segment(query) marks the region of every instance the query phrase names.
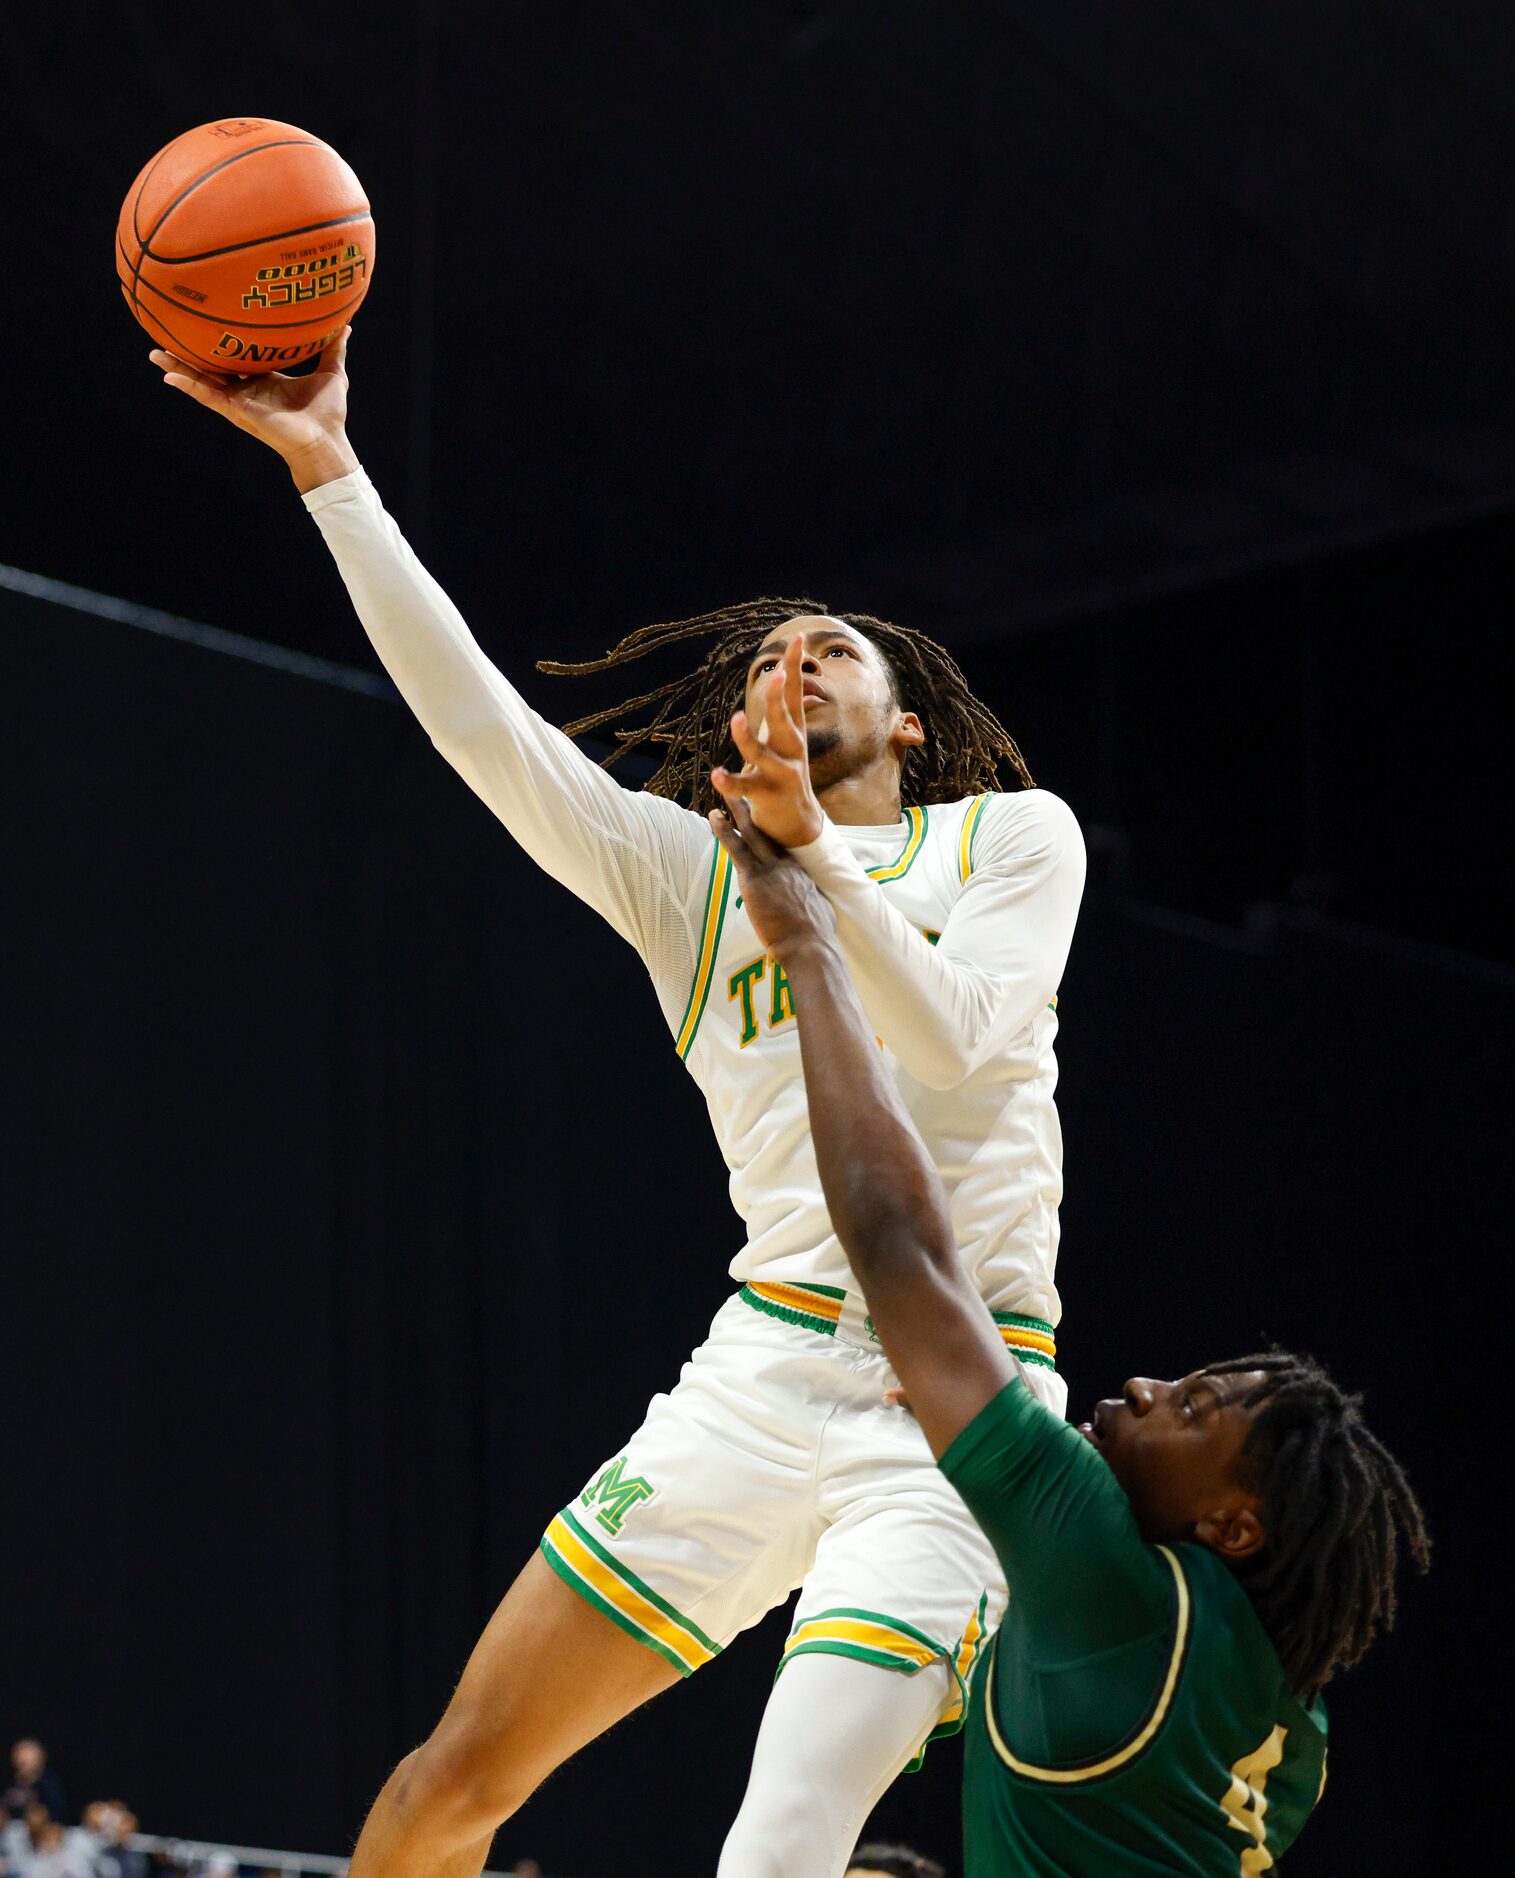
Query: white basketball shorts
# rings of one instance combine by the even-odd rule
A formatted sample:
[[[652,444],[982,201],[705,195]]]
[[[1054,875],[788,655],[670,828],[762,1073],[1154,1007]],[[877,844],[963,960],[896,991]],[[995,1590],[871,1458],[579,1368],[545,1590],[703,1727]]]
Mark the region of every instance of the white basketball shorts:
[[[858,1296],[828,1287],[753,1283],[724,1304],[672,1392],[654,1397],[639,1430],[550,1524],[540,1546],[549,1565],[590,1604],[688,1675],[803,1585],[782,1663],[808,1651],[840,1654],[908,1675],[943,1657],[954,1674],[937,1733],[960,1726],[968,1677],[980,1645],[1002,1615],[1006,1589],[993,1551],[933,1457],[909,1409],[884,1400],[895,1381]],[[1009,1314],[995,1314],[1028,1387],[1061,1416],[1067,1389],[1053,1367],[1052,1326]]]

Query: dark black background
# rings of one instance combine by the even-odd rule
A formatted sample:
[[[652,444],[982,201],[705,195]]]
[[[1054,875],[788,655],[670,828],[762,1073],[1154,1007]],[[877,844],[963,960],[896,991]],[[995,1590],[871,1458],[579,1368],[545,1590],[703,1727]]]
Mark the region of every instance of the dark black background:
[[[1165,1373],[1271,1334],[1316,1349],[1356,1384],[1425,1491],[1441,1550],[1395,1636],[1335,1695],[1332,1789],[1289,1868],[1303,1874],[1474,1870],[1459,1838],[1494,1801],[1503,1591],[1497,1548],[1506,1061],[1514,1034],[1507,928],[1503,671],[1515,465],[1510,343],[1513,29],[1495,4],[830,5],[327,8],[275,3],[241,11],[141,5],[8,22],[4,222],[13,265],[1,562],[369,669],[371,656],[279,465],[158,385],[113,283],[110,245],[120,193],[154,147],[198,120],[254,111],[300,123],[343,149],[374,197],[380,257],[352,347],[355,441],[401,520],[532,701],[566,716],[577,695],[531,674],[535,656],[597,651],[629,626],[770,590],[900,617],[947,641],[1090,832],[1092,885],[1063,992],[1064,1362],[1077,1404],[1136,1367]],[[709,1131],[630,952],[521,859],[396,705],[1,593],[8,654],[6,1412],[10,1512],[0,1553],[0,1732],[40,1731],[78,1799],[123,1790],[153,1830],[338,1851],[391,1760],[430,1725],[482,1620],[556,1504],[634,1424],[721,1301],[735,1230]],[[783,1630],[774,1623],[560,1774],[499,1842],[573,1878],[711,1870]],[[954,1858],[956,1755],[944,1750],[886,1801],[882,1823]]]

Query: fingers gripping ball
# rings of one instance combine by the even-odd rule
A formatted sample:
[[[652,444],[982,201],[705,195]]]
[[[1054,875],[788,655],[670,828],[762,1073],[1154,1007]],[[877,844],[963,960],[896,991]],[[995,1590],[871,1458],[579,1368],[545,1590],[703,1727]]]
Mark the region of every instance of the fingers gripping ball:
[[[126,196],[117,227],[117,271],[128,306],[155,343],[198,365],[221,372],[252,374],[288,368],[314,357],[352,318],[367,291],[373,268],[374,228],[367,197],[354,173],[334,149],[300,129],[271,120],[233,118],[202,125],[174,139],[145,166]]]

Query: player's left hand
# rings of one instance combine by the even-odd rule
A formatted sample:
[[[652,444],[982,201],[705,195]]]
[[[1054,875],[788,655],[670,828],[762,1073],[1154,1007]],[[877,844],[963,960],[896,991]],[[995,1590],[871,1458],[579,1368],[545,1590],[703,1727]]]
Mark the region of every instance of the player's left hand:
[[[717,767],[712,773],[713,785],[730,806],[743,797],[750,804],[752,818],[759,831],[786,848],[805,845],[820,837],[825,819],[811,784],[804,718],[802,662],[806,653],[803,640],[797,635],[788,645],[777,669],[765,680],[764,723],[755,733],[745,711],[737,711],[730,722],[733,739],[745,765],[738,773]]]
[[[835,930],[835,915],[830,905],[805,870],[757,827],[751,808],[743,797],[729,797],[730,811],[712,810],[709,819],[716,837],[735,865],[744,905],[758,937],[771,957],[779,961],[808,939],[829,937]]]

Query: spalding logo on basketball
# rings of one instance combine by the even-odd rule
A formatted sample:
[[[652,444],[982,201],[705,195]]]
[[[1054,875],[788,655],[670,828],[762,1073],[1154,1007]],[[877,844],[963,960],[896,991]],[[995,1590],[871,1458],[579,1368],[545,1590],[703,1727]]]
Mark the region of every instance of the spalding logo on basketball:
[[[190,130],[169,143],[146,165],[127,194],[117,226],[117,271],[128,306],[156,344],[203,368],[244,375],[288,368],[314,357],[350,321],[367,291],[373,268],[374,228],[368,200],[355,174],[335,150],[302,130],[271,120],[228,118]]]

